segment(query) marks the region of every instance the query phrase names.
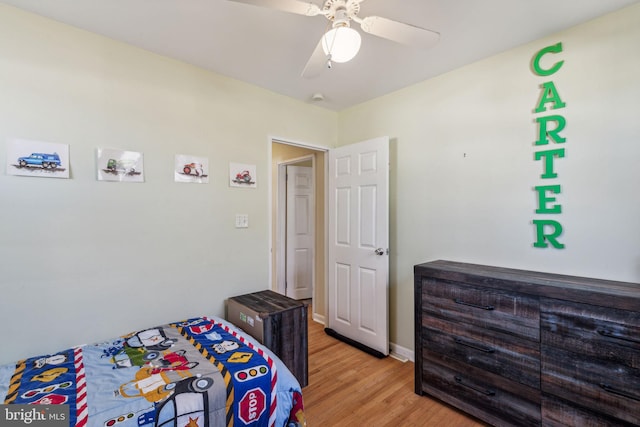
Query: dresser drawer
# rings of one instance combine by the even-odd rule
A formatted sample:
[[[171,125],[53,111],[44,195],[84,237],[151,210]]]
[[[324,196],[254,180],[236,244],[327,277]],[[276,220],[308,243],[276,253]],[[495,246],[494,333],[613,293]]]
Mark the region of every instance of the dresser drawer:
[[[637,424],[629,423],[596,413],[584,408],[580,408],[558,399],[551,396],[543,395],[542,400],[542,427],[628,427],[637,426]]]
[[[481,369],[469,366],[442,355],[431,353],[425,350],[422,355],[424,362],[422,382],[422,391],[464,410],[493,425],[500,426],[540,426],[540,398],[538,390],[509,380]]]
[[[520,338],[508,334],[497,332],[492,332],[474,325],[455,323],[439,318],[431,317],[423,319],[422,338],[425,348],[432,352],[444,354],[451,358],[494,373],[535,388],[539,388],[540,380],[540,349],[539,342]]]
[[[584,354],[623,364],[633,368],[640,369],[640,312],[627,311],[543,298],[541,302],[541,316],[542,344],[552,346],[564,348],[580,354]]]
[[[543,298],[541,302],[541,314],[542,390],[553,394],[582,406],[625,421],[640,424],[640,313]]]
[[[516,293],[491,289],[479,288],[458,283],[438,279],[424,278],[422,284],[423,291],[422,298],[422,309],[424,314],[457,322],[462,322],[488,329],[534,340],[539,340],[539,325],[540,319],[538,298]]]
[[[552,347],[543,346],[541,361],[541,387],[543,392],[555,395],[583,407],[588,408],[627,422],[640,423],[640,370],[631,368],[620,363],[610,362],[587,355]]]

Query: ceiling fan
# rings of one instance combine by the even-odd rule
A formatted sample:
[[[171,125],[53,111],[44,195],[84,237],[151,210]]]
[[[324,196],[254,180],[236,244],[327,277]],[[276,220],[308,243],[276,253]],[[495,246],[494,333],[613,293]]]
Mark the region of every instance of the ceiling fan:
[[[441,34],[437,32],[385,18],[376,16],[371,16],[364,18],[359,18],[360,4],[363,0],[325,0],[322,7],[308,1],[296,0],[229,0],[236,2],[271,8],[300,15],[311,16],[322,15],[329,20],[331,28],[323,35],[307,63],[302,73],[302,77],[313,77],[319,74],[326,68],[331,68],[333,62],[346,62],[353,58],[359,50],[361,41],[360,34],[355,30],[351,28],[351,21],[358,23],[364,32],[402,44],[414,47],[423,48],[433,47],[438,41]]]

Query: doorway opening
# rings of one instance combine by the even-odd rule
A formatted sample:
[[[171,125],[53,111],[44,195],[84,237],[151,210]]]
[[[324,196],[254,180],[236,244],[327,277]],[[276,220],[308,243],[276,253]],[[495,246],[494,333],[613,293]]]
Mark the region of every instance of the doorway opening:
[[[325,222],[326,213],[325,190],[326,165],[325,156],[327,149],[272,139],[271,144],[271,173],[272,185],[271,204],[272,208],[271,235],[272,247],[271,266],[271,281],[273,290],[296,299],[311,300],[312,316],[314,320],[324,323],[326,283]]]

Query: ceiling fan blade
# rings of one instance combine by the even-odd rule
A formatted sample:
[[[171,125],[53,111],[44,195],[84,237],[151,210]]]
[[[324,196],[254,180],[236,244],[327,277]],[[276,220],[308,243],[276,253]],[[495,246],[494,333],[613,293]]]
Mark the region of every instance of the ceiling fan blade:
[[[364,32],[410,46],[422,48],[428,48],[433,46],[439,41],[440,35],[438,32],[432,31],[408,24],[376,16],[372,16],[362,19],[353,19],[360,24]]]
[[[276,9],[282,11],[308,16],[315,16],[319,14],[324,14],[321,8],[315,4],[308,1],[290,0],[229,0],[235,2],[248,4]]]
[[[318,43],[316,47],[308,61],[302,73],[302,77],[307,78],[311,78],[316,77],[322,73],[328,67],[329,61],[328,56],[324,52],[322,45],[322,38]]]

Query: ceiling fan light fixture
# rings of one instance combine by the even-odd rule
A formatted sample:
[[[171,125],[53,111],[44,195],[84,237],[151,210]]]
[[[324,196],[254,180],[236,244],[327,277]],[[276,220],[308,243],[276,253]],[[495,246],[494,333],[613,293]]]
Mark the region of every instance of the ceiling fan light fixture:
[[[347,62],[354,58],[360,49],[361,43],[361,37],[359,32],[347,26],[336,26],[323,35],[322,40],[322,45],[325,55],[330,55],[331,61],[339,63]]]

